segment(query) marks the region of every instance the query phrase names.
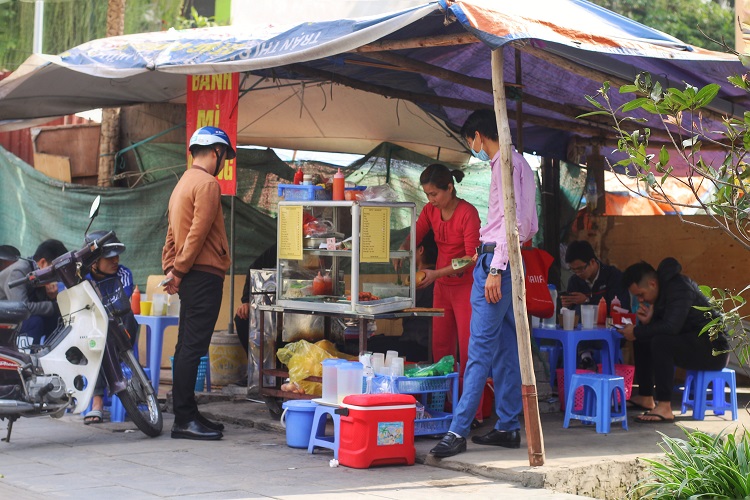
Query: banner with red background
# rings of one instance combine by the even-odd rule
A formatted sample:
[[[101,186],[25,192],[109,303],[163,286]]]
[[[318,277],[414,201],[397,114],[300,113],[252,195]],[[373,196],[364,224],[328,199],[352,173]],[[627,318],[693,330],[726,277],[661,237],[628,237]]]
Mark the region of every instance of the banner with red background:
[[[187,83],[187,105],[186,128],[188,142],[194,131],[205,126],[211,126],[220,128],[226,132],[236,151],[239,74],[235,73],[209,75],[189,75]],[[236,196],[236,159],[227,160],[217,177],[221,187],[222,195]],[[192,159],[188,152],[188,169]]]

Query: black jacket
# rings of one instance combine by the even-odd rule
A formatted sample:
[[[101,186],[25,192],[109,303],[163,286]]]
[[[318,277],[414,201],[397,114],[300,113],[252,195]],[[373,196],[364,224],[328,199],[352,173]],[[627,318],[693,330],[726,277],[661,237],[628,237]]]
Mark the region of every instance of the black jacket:
[[[688,335],[697,336],[704,326],[710,321],[710,317],[716,317],[720,312],[714,311],[706,318],[706,312],[694,308],[694,306],[709,306],[708,300],[701,292],[695,282],[681,273],[682,267],[676,259],[668,257],[659,264],[657,271],[659,286],[659,293],[655,304],[652,320],[648,325],[637,325],[634,329],[634,334],[637,339],[648,339],[656,336],[667,335]],[[721,334],[713,344],[713,348],[723,350],[728,348],[727,337]],[[709,338],[706,332],[704,337]]]
[[[600,268],[599,273],[592,287],[583,279],[576,275],[572,275],[569,279],[567,289],[568,292],[578,292],[586,294],[591,298],[585,304],[598,305],[602,296],[606,300],[608,311],[613,299],[617,297],[620,301],[622,309],[630,310],[630,295],[627,289],[623,287],[622,280],[622,272],[614,266],[604,264],[598,261]]]

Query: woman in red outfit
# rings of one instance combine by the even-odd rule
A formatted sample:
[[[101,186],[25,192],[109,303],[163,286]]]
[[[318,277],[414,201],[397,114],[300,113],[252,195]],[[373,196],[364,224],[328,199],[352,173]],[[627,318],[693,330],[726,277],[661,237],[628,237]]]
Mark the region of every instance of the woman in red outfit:
[[[454,181],[459,183],[465,175],[459,170],[450,170],[441,164],[432,164],[425,169],[420,177],[420,183],[429,201],[419,215],[416,226],[416,240],[418,244],[429,230],[433,230],[438,249],[437,263],[434,270],[425,270],[426,278],[420,283],[419,289],[435,283],[433,307],[444,309],[444,316],[433,318],[433,334],[432,339],[433,357],[436,361],[447,355],[453,355],[459,362],[459,376],[461,381],[468,356],[471,310],[470,298],[473,281],[473,262],[457,269],[452,266],[452,259],[472,259],[480,243],[479,238],[480,220],[477,209],[466,201],[457,197]],[[477,420],[481,422],[481,403],[477,415]]]

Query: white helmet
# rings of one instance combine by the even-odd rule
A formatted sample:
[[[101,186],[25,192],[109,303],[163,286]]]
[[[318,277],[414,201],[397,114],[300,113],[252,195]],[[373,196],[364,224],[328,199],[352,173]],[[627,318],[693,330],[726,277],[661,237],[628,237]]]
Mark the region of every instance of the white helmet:
[[[208,126],[197,129],[193,134],[189,143],[189,149],[192,154],[194,146],[210,146],[214,144],[222,144],[227,146],[227,154],[226,158],[230,160],[236,157],[236,153],[232,146],[229,136],[220,128],[209,126]]]

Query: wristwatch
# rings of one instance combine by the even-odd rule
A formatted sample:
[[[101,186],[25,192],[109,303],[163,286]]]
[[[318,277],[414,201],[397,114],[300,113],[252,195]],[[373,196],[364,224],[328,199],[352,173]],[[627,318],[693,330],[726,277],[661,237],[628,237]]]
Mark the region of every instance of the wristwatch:
[[[497,276],[500,272],[501,271],[497,268],[491,267],[489,270],[489,274],[493,276]]]

